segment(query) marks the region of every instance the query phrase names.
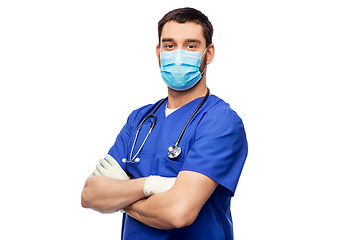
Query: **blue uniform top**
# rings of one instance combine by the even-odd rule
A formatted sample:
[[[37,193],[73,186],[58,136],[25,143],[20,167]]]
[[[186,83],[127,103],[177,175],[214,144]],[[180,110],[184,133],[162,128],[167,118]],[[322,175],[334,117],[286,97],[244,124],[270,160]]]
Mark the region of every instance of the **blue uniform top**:
[[[150,175],[157,175],[165,177],[176,177],[180,171],[184,170],[197,172],[207,176],[219,184],[213,193],[204,205],[195,221],[189,226],[177,229],[163,230],[148,227],[125,214],[123,218],[122,239],[127,240],[145,239],[150,240],[163,240],[168,239],[173,240],[182,239],[233,240],[233,229],[230,208],[231,198],[234,194],[248,151],[247,142],[243,123],[237,113],[231,109],[229,105],[214,95],[210,95],[203,105],[193,118],[187,127],[179,145],[182,150],[180,156],[175,159],[168,158],[167,151],[168,147],[174,144],[187,121],[203,98],[198,98],[178,109],[167,117],[165,117],[165,109],[167,102],[163,103],[156,112],[157,123],[139,154],[140,162],[134,163],[122,163],[123,158],[129,159],[131,149],[137,129],[141,120],[150,114],[160,101],[152,105],[147,105],[132,112],[128,118],[127,122],[121,131],[109,153],[132,178],[146,177]],[[138,150],[149,130],[152,118],[142,125],[134,150],[134,155]]]

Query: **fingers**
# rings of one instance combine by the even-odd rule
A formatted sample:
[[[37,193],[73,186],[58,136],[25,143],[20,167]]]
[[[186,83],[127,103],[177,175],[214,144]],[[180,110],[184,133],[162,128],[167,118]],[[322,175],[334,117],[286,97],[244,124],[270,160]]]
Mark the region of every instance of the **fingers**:
[[[96,169],[100,174],[101,175],[105,175],[106,170],[102,165],[98,164],[96,165]],[[95,174],[95,171],[94,172]]]
[[[105,158],[112,166],[119,166],[118,162],[111,156],[112,155],[107,154],[106,153]]]
[[[104,167],[102,168],[109,169],[111,168],[111,164],[107,161],[104,159],[100,159],[99,163],[100,161],[100,164]]]
[[[129,178],[125,171],[124,171],[115,159],[111,156],[107,154],[106,156],[105,154],[105,159],[101,159],[99,160],[99,164],[96,165],[96,168],[94,172],[95,175],[101,175],[116,179],[123,180],[128,180]]]
[[[101,175],[99,171],[96,169],[95,169],[93,173],[98,176],[99,175]]]

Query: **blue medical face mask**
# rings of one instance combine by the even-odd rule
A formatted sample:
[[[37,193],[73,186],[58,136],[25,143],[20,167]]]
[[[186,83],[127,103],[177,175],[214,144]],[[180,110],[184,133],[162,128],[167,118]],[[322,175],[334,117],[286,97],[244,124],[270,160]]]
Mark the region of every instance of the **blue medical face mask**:
[[[203,54],[197,52],[193,52],[180,49],[176,49],[178,50],[164,52],[160,53],[161,71],[162,76],[166,84],[172,89],[179,91],[183,91],[192,88],[201,78],[206,68],[205,67],[201,74],[200,72],[201,61],[202,55],[208,50],[206,49]]]

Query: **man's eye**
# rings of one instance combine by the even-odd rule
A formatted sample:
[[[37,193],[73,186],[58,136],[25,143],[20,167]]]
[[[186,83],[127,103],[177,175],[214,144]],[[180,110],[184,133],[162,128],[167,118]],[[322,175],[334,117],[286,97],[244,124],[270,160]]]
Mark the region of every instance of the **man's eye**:
[[[166,45],[166,48],[171,49],[175,46],[173,45]]]
[[[194,49],[196,47],[193,45],[189,45],[188,48],[190,49]]]

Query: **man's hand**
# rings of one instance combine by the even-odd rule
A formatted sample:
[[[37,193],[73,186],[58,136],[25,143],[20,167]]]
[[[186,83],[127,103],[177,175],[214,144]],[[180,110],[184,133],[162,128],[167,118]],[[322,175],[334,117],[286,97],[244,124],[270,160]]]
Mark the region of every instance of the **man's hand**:
[[[113,157],[108,154],[106,156],[105,154],[105,159],[100,159],[100,163],[96,165],[96,169],[94,170],[94,174],[97,175],[101,175],[115,179],[122,180],[129,180],[129,178],[125,171],[124,171],[118,163]]]
[[[152,195],[166,191],[173,187],[174,183],[175,185],[176,177],[169,177],[153,176],[149,176],[145,182],[144,187],[144,194],[148,197]]]

